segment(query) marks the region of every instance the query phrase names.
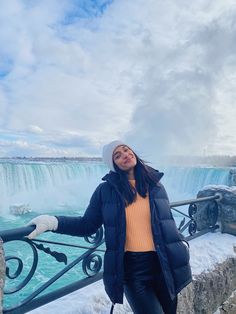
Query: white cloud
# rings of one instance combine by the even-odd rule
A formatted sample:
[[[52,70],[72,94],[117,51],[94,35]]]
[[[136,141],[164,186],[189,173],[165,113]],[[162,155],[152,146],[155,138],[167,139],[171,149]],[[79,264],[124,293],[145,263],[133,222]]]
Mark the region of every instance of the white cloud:
[[[21,148],[28,148],[29,147],[29,143],[26,141],[18,140],[15,142],[16,146],[17,146]]]
[[[43,133],[43,129],[38,126],[34,125],[30,125],[28,129],[28,131],[36,134],[42,134]]]
[[[65,15],[74,5],[73,1],[44,1],[29,3],[19,0],[1,3],[0,21],[2,26],[0,30],[0,58],[7,58],[9,74],[0,79],[0,127],[18,134],[18,140],[29,144],[33,150],[29,152],[36,155],[49,154],[99,154],[101,145],[106,142],[115,138],[123,137],[133,144],[150,158],[155,157],[161,153],[202,153],[203,147],[209,147],[209,152],[222,152],[221,140],[234,131],[233,122],[222,125],[232,113],[234,90],[233,66],[235,62],[234,19],[236,15],[236,6],[234,1],[226,0],[189,2],[185,0],[179,2],[151,0],[147,2],[142,0],[133,1],[123,0],[113,2],[99,18],[78,19],[72,24],[64,24]],[[12,150],[4,151],[4,154],[20,153],[18,146],[12,142]],[[232,153],[235,149],[228,138],[227,149],[227,153]],[[229,99],[227,110],[222,109],[225,99]],[[227,77],[232,82],[226,87]]]
[[[7,103],[7,98],[4,91],[1,87],[0,85],[0,124],[4,124],[4,118],[6,114],[6,110],[8,102]]]

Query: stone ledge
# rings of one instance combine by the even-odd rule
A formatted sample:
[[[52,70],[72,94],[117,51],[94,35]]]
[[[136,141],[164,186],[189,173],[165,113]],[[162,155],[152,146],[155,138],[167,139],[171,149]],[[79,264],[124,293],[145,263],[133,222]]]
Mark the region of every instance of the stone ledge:
[[[220,313],[221,314],[235,314],[236,312],[236,289],[227,300],[221,305],[219,309]]]
[[[210,272],[204,272],[199,275],[195,276],[193,282],[186,287],[179,295],[178,309],[177,312],[179,314],[212,314],[220,307],[221,314],[225,313],[230,314],[236,314],[235,308],[236,304],[234,294],[232,294],[236,289],[236,258],[232,257],[220,264],[216,265],[215,269]]]
[[[220,194],[222,198],[217,202],[219,211],[219,215],[217,221],[220,224],[222,233],[226,233],[236,235],[236,186],[229,187],[227,186],[222,186],[208,185],[198,192],[197,197],[198,198]],[[197,212],[194,216],[197,223],[197,229],[200,230],[207,228],[213,224],[211,216],[209,211],[210,207],[215,203],[203,202],[197,204]]]

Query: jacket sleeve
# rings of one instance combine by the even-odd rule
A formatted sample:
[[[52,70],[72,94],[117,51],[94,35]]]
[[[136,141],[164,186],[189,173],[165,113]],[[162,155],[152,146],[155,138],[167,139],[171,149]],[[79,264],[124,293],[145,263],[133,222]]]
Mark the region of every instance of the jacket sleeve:
[[[58,220],[58,229],[54,232],[58,233],[84,237],[85,236],[89,236],[95,233],[101,226],[103,222],[102,213],[101,189],[101,185],[100,184],[96,189],[91,198],[89,205],[86,210],[82,217],[56,216]]]

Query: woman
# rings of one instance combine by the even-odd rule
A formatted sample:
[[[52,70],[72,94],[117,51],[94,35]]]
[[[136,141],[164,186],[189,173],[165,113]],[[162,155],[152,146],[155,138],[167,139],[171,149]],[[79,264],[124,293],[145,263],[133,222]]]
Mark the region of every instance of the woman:
[[[106,291],[112,303],[123,303],[123,296],[124,292],[134,314],[157,314],[161,313],[172,314],[176,313],[177,301],[177,295],[191,280],[191,272],[189,264],[189,255],[188,246],[176,226],[170,210],[168,198],[163,185],[159,182],[163,174],[146,165],[127,145],[120,141],[113,141],[103,147],[103,160],[111,171],[103,178],[104,182],[99,185],[91,197],[90,203],[83,217],[72,217],[43,215],[35,218],[29,224],[36,224],[36,229],[27,237],[31,239],[43,232],[49,230],[59,233],[80,236],[88,236],[96,232],[98,228],[104,225],[105,233],[106,251],[104,257],[104,272],[103,279]]]

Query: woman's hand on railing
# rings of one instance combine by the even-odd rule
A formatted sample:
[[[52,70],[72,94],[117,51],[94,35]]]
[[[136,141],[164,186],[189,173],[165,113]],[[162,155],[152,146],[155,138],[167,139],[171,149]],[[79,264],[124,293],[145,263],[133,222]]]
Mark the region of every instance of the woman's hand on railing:
[[[58,220],[55,216],[45,215],[41,215],[37,217],[36,217],[30,221],[27,225],[27,226],[31,225],[35,225],[36,227],[34,231],[32,232],[27,236],[25,236],[29,239],[32,239],[44,232],[47,231],[53,231],[57,230],[58,226]]]

